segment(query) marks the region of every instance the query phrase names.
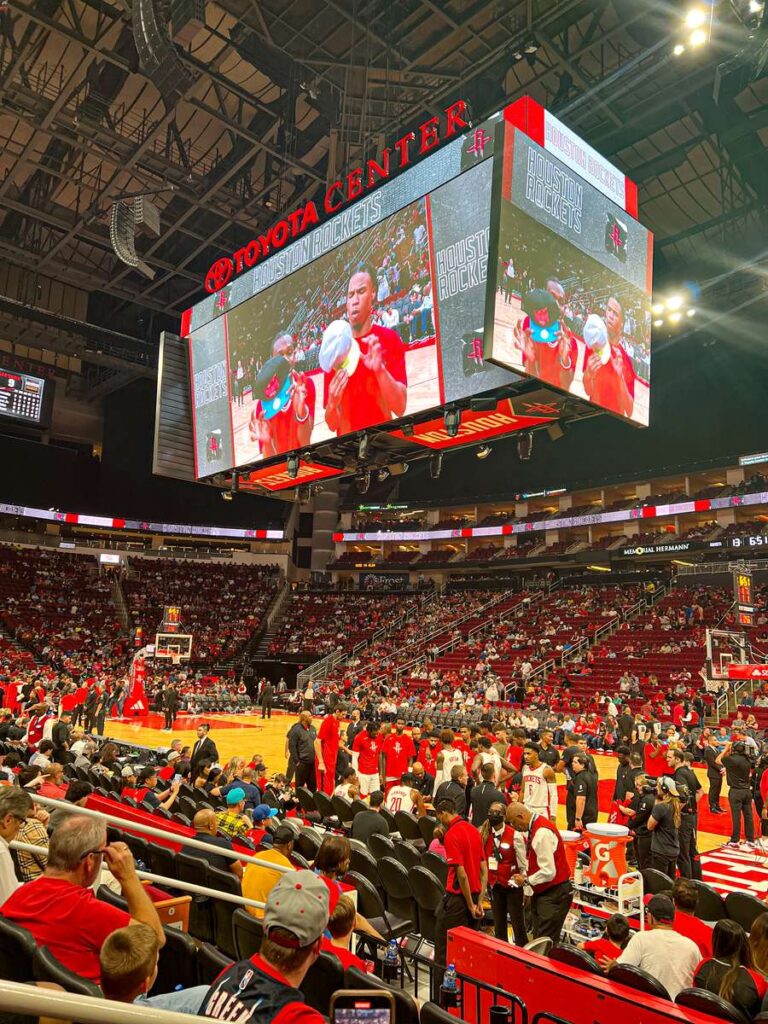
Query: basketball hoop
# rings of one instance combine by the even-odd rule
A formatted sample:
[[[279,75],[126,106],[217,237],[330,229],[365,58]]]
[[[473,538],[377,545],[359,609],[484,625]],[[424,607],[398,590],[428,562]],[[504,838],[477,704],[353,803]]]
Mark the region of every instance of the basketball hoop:
[[[171,651],[170,654],[172,665],[177,668],[181,663],[182,657],[180,651]]]

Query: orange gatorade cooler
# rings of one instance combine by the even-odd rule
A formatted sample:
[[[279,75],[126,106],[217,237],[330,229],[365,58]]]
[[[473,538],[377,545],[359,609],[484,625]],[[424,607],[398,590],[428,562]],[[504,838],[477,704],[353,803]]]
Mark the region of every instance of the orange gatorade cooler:
[[[573,831],[563,830],[560,834],[563,841],[566,858],[569,866],[571,878],[573,878],[578,855],[585,847],[585,842],[584,838],[580,833]]]
[[[627,873],[626,847],[630,841],[629,830],[626,826],[613,824],[594,823],[587,826],[586,833],[590,846],[590,864],[584,879],[590,881],[593,886],[604,888],[616,888],[620,877]]]

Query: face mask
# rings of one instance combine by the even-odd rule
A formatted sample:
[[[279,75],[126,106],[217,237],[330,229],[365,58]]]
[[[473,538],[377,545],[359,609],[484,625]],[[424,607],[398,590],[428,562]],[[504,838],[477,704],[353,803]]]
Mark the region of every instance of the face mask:
[[[502,824],[504,820],[504,816],[501,814],[490,814],[488,820],[492,826],[497,827]]]

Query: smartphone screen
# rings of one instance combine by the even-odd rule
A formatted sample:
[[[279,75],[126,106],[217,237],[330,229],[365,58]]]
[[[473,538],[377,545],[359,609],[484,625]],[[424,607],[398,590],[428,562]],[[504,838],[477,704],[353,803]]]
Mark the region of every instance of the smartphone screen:
[[[390,1024],[391,1018],[391,1010],[387,1007],[376,1008],[370,1005],[371,1001],[359,1000],[360,1005],[353,1007],[337,1007],[334,1013],[333,1024],[371,1024]]]
[[[181,774],[175,774],[173,777],[173,783],[177,783],[181,782],[182,778]]]
[[[391,993],[383,990],[341,990],[333,994],[331,1002],[330,1013],[331,1024],[393,1024],[395,1017],[395,1003]]]

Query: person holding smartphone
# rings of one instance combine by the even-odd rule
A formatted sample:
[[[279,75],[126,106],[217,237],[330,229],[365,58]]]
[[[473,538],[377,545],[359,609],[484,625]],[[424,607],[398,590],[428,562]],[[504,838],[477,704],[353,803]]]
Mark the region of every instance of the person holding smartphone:
[[[264,933],[259,953],[231,965],[215,981],[204,998],[199,1015],[246,1024],[324,1024],[325,1018],[305,1003],[300,987],[309,969],[318,958],[329,917],[329,891],[321,879],[308,869],[282,875],[267,898],[263,921]]]

